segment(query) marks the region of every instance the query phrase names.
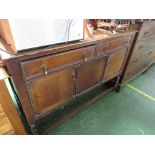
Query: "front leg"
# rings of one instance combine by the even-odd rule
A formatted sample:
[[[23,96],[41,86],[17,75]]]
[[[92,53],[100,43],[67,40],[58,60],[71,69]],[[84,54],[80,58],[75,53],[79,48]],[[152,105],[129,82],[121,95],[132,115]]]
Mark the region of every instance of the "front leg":
[[[34,124],[32,125],[31,126],[31,130],[33,135],[39,135],[37,128],[35,124]]]
[[[120,81],[120,73],[117,77],[115,85],[115,89],[114,87],[115,91],[116,92],[118,93],[120,90],[119,79]]]

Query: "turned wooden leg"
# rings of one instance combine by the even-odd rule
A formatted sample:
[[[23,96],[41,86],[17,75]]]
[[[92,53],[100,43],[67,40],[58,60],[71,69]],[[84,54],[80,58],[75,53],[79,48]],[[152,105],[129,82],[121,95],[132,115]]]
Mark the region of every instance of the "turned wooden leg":
[[[119,93],[121,88],[121,86],[119,84],[116,89],[115,87],[115,92]]]
[[[115,92],[117,92],[117,94],[120,90],[119,82],[120,78],[120,75],[118,75],[116,80],[115,87]]]
[[[31,130],[33,135],[39,135],[37,128],[35,124],[34,124],[32,125],[31,126]]]

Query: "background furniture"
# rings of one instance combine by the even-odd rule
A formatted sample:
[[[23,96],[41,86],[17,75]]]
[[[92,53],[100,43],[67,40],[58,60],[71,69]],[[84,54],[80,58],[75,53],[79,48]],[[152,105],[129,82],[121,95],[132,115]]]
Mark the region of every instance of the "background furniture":
[[[131,53],[131,57],[130,57],[128,62],[127,65],[126,69],[124,71],[125,74],[123,74],[121,85],[125,84],[126,83],[130,80],[132,79],[146,70],[147,70],[150,65],[155,62],[155,21],[144,21],[140,27],[139,32],[134,44],[133,45],[133,49]]]

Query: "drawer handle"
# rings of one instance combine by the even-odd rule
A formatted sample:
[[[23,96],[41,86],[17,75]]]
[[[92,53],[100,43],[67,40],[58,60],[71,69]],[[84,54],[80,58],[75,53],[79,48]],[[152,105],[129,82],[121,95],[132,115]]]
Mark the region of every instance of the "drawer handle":
[[[108,61],[108,67],[112,66],[111,65]]]
[[[149,34],[149,32],[144,32],[144,36],[145,35]]]
[[[47,69],[48,65],[47,64],[43,64],[41,67],[43,68],[43,71],[46,76],[48,73]]]
[[[87,61],[88,59],[88,55],[86,51],[83,52],[83,56],[84,58],[83,57],[84,61]]]
[[[128,43],[128,41],[124,41],[123,44],[123,45],[127,45]]]
[[[151,55],[153,51],[151,51],[150,50],[149,55]]]
[[[75,81],[77,78],[77,70],[73,69],[72,74],[72,79]]]
[[[139,49],[143,48],[145,46],[139,46]]]
[[[108,54],[106,54],[107,60],[110,56],[111,55],[107,52],[109,51],[105,52]]]

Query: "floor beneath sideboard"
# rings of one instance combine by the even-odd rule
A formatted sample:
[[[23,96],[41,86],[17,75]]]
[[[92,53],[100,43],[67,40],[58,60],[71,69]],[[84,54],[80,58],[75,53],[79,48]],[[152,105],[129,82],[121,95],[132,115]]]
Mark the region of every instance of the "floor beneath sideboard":
[[[155,134],[155,65],[152,65],[149,70],[136,78],[123,87],[119,93],[112,92],[98,100],[98,101],[76,115],[72,118],[68,120],[64,123],[55,128],[47,134],[60,135],[117,135],[140,135],[144,134],[147,135],[151,134]]]

